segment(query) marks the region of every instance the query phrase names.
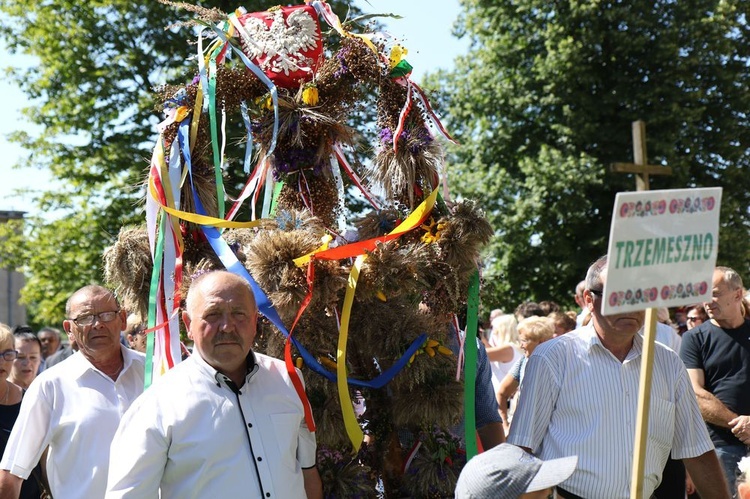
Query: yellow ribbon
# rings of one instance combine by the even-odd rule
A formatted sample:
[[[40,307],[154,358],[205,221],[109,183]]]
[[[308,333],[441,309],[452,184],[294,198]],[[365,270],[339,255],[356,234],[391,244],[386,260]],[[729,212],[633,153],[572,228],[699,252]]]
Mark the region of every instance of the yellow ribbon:
[[[343,306],[337,351],[337,384],[340,404],[346,432],[352,443],[355,454],[359,450],[364,436],[355,415],[347,383],[346,362],[346,352],[348,337],[348,330],[356,288],[362,265],[367,258],[367,254],[360,254],[356,259],[350,271]],[[420,205],[410,216],[395,228],[389,235],[393,235],[407,232],[417,226],[423,218],[433,207],[439,191],[435,190]]]
[[[166,206],[160,201],[155,187],[153,178],[149,178],[149,187],[150,193],[153,198],[165,212],[178,218],[198,225],[209,226],[224,228],[252,228],[260,226],[264,221],[261,219],[249,222],[244,222],[228,221],[223,219],[191,213],[179,210]]]
[[[361,267],[365,260],[367,255],[359,255],[351,269],[347,285],[343,307],[337,350],[337,385],[342,413],[346,432],[351,441],[354,448],[354,453],[358,452],[364,437],[354,412],[347,381],[346,364],[346,352],[348,336],[348,329],[355,292]]]
[[[438,195],[438,190],[434,190],[409,216],[392,231],[385,236],[364,241],[355,242],[348,245],[333,248],[331,252],[340,252],[344,247],[360,248],[359,252],[353,252],[341,258],[345,258],[364,254],[366,250],[374,248],[375,242],[391,240],[396,236],[410,231],[419,225],[421,221],[433,208]],[[327,247],[321,246],[315,250],[294,260],[295,264],[300,267],[309,262],[310,258],[317,254],[328,250]]]
[[[327,250],[329,246],[330,241],[333,239],[331,235],[326,235],[321,238],[323,243],[317,248],[311,252],[295,259],[293,261],[297,267],[301,267],[309,263],[313,255],[320,252]]]

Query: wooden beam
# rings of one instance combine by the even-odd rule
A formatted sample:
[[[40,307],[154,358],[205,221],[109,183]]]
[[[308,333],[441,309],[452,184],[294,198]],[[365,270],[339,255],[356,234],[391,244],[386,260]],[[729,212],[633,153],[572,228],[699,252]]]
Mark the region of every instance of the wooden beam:
[[[671,167],[668,167],[656,165],[645,165],[629,163],[618,163],[620,162],[611,164],[611,171],[617,173],[633,173],[655,175],[671,175],[672,171]]]
[[[650,187],[649,175],[671,175],[672,171],[670,167],[666,167],[647,164],[646,131],[645,121],[639,120],[632,122],[633,155],[634,163],[613,163],[610,170],[616,173],[634,173],[636,182],[636,191],[648,191]]]

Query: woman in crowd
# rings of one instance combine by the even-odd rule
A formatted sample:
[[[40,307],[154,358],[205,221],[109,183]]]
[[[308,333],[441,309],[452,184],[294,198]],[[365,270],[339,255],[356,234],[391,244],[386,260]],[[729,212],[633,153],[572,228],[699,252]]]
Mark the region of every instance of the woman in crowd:
[[[491,364],[493,388],[495,393],[498,391],[501,381],[510,370],[516,361],[522,357],[522,352],[518,342],[517,321],[513,314],[507,314],[498,316],[492,320],[492,328],[489,337],[484,341],[487,354]]]
[[[146,334],[144,332],[146,328],[138,315],[130,314],[127,319],[127,322],[125,336],[129,347],[134,350],[144,353],[146,352],[147,342]]]
[[[707,314],[702,304],[698,304],[688,308],[686,315],[686,324],[687,330],[692,329],[700,325],[704,322],[708,320]]]
[[[35,334],[26,332],[14,334],[14,343],[17,356],[13,364],[8,380],[25,390],[36,377],[42,360],[41,351],[41,342]]]
[[[508,412],[508,402],[516,393],[521,383],[525,370],[526,361],[538,345],[552,338],[555,333],[555,326],[552,319],[545,317],[530,317],[518,323],[518,331],[521,349],[525,355],[519,359],[508,374],[502,380],[498,393],[500,411],[506,435],[509,429],[510,422]]]
[[[547,316],[553,321],[555,330],[554,337],[557,337],[572,331],[576,328],[575,312],[573,318],[565,313],[561,312],[553,312]]]
[[[0,454],[4,453],[10,433],[18,416],[24,391],[17,385],[8,380],[19,352],[14,349],[16,339],[7,325],[0,323]],[[41,466],[37,465],[28,480],[24,481],[21,490],[20,499],[39,499],[41,495],[40,485],[42,478]],[[38,366],[38,362],[33,368],[34,377]],[[32,333],[19,333],[23,335],[30,334],[36,338]],[[40,346],[36,356],[40,356]]]

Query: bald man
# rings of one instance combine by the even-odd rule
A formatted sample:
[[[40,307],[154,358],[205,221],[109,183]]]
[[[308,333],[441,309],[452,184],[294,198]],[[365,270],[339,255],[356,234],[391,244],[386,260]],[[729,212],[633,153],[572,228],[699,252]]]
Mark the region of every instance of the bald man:
[[[144,389],[144,355],[122,347],[119,340],[126,323],[126,314],[111,291],[100,286],[87,286],[75,292],[67,301],[64,328],[70,339],[79,345],[79,351],[64,362],[43,371],[30,386],[23,399],[19,414],[0,464],[0,499],[18,498],[22,480],[27,479],[48,446],[49,450],[46,466],[52,497],[103,497],[106,489],[110,444],[122,415]]]
[[[316,440],[305,424],[303,407],[288,375],[284,362],[252,351],[256,330],[257,309],[250,286],[241,278],[224,270],[200,275],[191,285],[182,318],[195,345],[194,354],[165,375],[136,402],[124,416],[113,442],[108,485],[107,498],[126,498],[159,497],[166,499],[185,497],[224,497],[281,498],[322,498],[322,485],[316,466]]]

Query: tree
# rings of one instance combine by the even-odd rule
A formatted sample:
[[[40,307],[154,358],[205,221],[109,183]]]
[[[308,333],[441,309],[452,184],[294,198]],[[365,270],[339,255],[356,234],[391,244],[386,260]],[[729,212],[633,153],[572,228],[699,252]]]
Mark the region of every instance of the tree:
[[[10,232],[0,234],[7,262],[13,260],[27,269],[28,279],[21,298],[30,306],[32,324],[59,324],[63,317],[64,298],[80,286],[101,280],[101,255],[104,248],[114,242],[121,226],[142,223],[145,219],[141,203],[144,192],[140,186],[147,170],[161,105],[155,98],[154,87],[169,83],[184,83],[174,80],[196,64],[189,57],[193,48],[187,41],[193,36],[189,30],[164,29],[170,24],[191,19],[193,15],[155,1],[96,0],[91,2],[60,0],[41,2],[25,0],[1,0],[0,9],[4,15],[0,23],[0,33],[12,51],[38,59],[39,65],[11,72],[12,77],[35,104],[22,111],[28,120],[42,127],[39,137],[17,132],[12,138],[28,150],[27,166],[50,170],[62,188],[41,193],[38,199],[39,211],[66,214],[52,221],[40,216],[27,221],[25,238],[17,238]],[[236,2],[208,1],[203,6],[231,12],[237,7]],[[345,1],[335,1],[330,4],[343,17],[350,11]],[[255,2],[253,8],[261,10],[276,4],[270,1]],[[233,169],[242,170],[237,160]]]
[[[457,26],[457,35],[470,37],[472,44],[469,54],[458,59],[454,72],[431,75],[430,87],[452,89],[440,100],[449,125],[463,146],[455,148],[449,172],[453,189],[463,196],[481,199],[496,232],[486,257],[484,304],[514,308],[522,299],[554,299],[571,304],[573,291],[591,261],[606,251],[614,194],[619,191],[633,190],[633,178],[609,172],[611,162],[632,160],[630,123],[640,118],[648,123],[649,163],[671,165],[674,176],[652,178],[652,189],[709,186],[723,186],[719,261],[748,276],[750,249],[748,243],[750,177],[745,173],[749,164],[750,127],[747,112],[750,107],[750,43],[744,3],[738,0],[603,2],[463,0],[465,11]]]

